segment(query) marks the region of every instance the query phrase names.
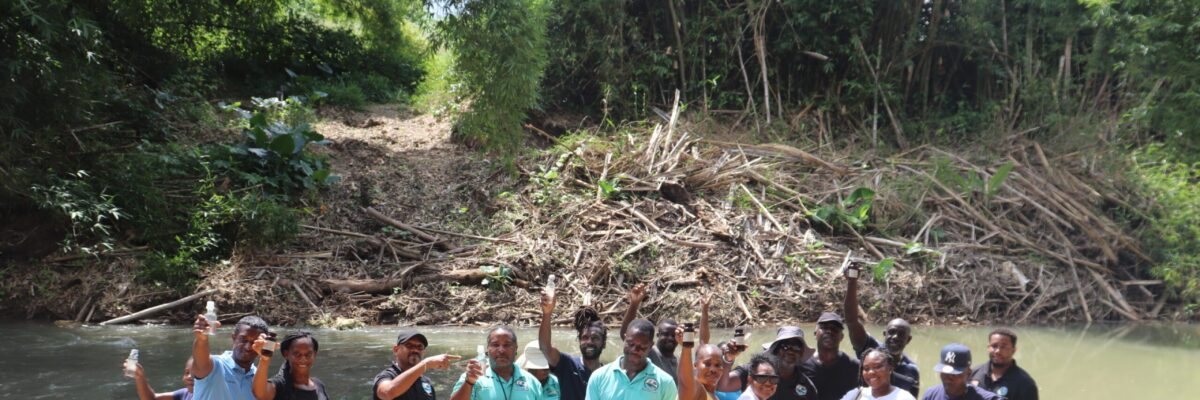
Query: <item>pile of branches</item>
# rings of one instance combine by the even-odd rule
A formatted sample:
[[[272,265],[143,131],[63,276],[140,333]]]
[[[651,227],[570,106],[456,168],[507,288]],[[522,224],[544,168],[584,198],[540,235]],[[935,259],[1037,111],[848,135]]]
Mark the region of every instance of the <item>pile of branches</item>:
[[[1010,142],[1007,160],[983,166],[933,147],[920,147],[885,160],[848,160],[836,153],[815,154],[781,144],[753,145],[704,140],[679,128],[677,108],[653,129],[563,143],[534,170],[524,170],[529,181],[520,192],[497,205],[505,210],[491,217],[512,225],[494,238],[406,224],[379,210],[364,208],[363,217],[409,232],[405,241],[320,227],[309,228],[349,236],[350,243],[322,256],[382,260],[383,268],[347,274],[324,274],[310,294],[346,300],[382,321],[380,314],[415,323],[537,323],[537,291],[550,273],[561,277],[559,310],[574,310],[587,305],[613,321],[623,313],[629,286],[646,282],[652,295],[642,310],[651,317],[694,315],[699,296],[714,296],[713,320],[720,325],[810,320],[823,311],[840,309],[845,282],[839,270],[850,262],[859,261],[872,268],[862,283],[865,303],[879,319],[901,316],[928,321],[1054,322],[1156,318],[1164,306],[1159,281],[1144,279],[1133,266],[1150,262],[1135,240],[1109,214],[1134,207],[1112,183],[1105,184],[1069,155],[1048,157],[1036,143]],[[900,212],[923,219],[896,229],[876,221]],[[913,182],[906,195],[896,192],[896,179]]]

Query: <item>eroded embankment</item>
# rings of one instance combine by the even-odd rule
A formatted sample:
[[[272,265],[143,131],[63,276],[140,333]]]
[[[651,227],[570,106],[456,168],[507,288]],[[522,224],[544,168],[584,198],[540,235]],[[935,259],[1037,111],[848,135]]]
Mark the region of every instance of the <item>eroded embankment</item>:
[[[327,110],[318,130],[334,143],[327,149],[343,182],[307,204],[311,210],[300,239],[279,251],[241,248],[229,261],[210,267],[198,290],[216,289],[224,319],[255,312],[278,324],[313,323],[534,324],[538,315],[537,291],[548,274],[559,275],[561,322],[569,321],[567,312],[588,304],[614,323],[624,310],[628,288],[639,282],[650,286],[650,300],[641,308],[646,316],[691,317],[699,295],[713,295],[713,322],[720,325],[813,320],[822,310],[840,310],[844,283],[838,272],[848,255],[865,263],[872,278],[862,284],[862,305],[875,320],[901,315],[917,321],[1021,323],[1160,318],[1172,310],[1142,273],[1150,261],[1114,216],[1141,206],[1135,197],[1087,163],[1086,154],[1049,154],[1035,142],[1006,142],[986,163],[932,147],[918,147],[885,159],[863,152],[704,140],[704,129],[672,123],[608,134],[559,137],[543,153],[520,161],[516,175],[449,141],[447,124],[381,105],[363,113]],[[8,314],[97,322],[182,296],[134,282],[134,260],[115,253],[80,267],[52,261],[35,268],[12,268],[4,296]],[[153,317],[185,322],[203,303],[196,301]]]

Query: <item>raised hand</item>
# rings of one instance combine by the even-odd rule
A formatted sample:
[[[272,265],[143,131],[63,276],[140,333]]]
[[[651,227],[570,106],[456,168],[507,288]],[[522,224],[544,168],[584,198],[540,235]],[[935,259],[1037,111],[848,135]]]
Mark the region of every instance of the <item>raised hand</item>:
[[[433,369],[447,369],[454,362],[462,359],[462,357],[457,355],[443,354],[432,356],[427,358],[422,361],[425,365],[426,368]]]
[[[207,319],[202,314],[197,316],[197,318],[193,326],[193,333],[196,338],[207,338],[207,332],[210,325]],[[214,321],[215,326],[218,327],[221,325],[220,322]]]
[[[551,288],[544,288],[541,295],[541,304],[542,312],[546,314],[552,314],[555,307],[556,297],[555,290]]]
[[[263,334],[258,336],[258,337],[252,344],[252,348],[255,353],[259,354],[259,356],[269,359],[271,356],[264,355],[262,350],[265,346],[267,342],[266,337],[267,335]]]
[[[711,293],[702,296],[699,300],[702,310],[708,310],[711,303]]]
[[[646,290],[646,285],[643,283],[637,283],[631,290],[628,296],[629,304],[639,304],[647,297]]]
[[[680,325],[676,327],[675,334],[676,344],[678,345],[682,345],[684,341],[684,329],[685,329],[682,324],[678,324]]]
[[[477,360],[471,359],[468,363],[466,369],[466,376],[465,381],[469,384],[475,384],[478,378],[483,375],[483,367],[481,363]]]

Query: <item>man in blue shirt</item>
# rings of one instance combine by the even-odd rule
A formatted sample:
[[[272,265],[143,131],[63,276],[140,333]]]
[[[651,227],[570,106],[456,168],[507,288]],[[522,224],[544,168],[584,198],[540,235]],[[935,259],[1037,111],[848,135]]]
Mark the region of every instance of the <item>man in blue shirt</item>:
[[[919,394],[920,378],[919,369],[916,365],[903,351],[912,339],[910,324],[905,319],[897,318],[889,322],[884,331],[884,342],[881,346],[878,340],[868,334],[863,325],[863,316],[860,312],[857,281],[858,271],[857,266],[852,266],[845,271],[847,288],[844,300],[844,309],[846,329],[848,330],[852,346],[857,356],[861,360],[866,351],[872,348],[883,348],[892,356],[894,360],[898,360],[891,376],[892,385],[908,391],[916,398]]]
[[[953,343],[943,347],[940,353],[939,362],[935,367],[935,371],[940,375],[942,383],[927,390],[921,400],[1000,400],[1000,397],[977,386],[968,384],[968,380],[971,374],[971,352],[965,345]]]
[[[606,345],[607,327],[595,316],[585,314],[584,322],[577,317],[576,325],[580,352],[580,358],[561,352],[552,345],[552,336],[551,323],[556,300],[555,291],[548,287],[543,290],[541,300],[542,318],[539,330],[539,347],[549,363],[550,370],[558,377],[562,399],[584,399],[588,381],[593,372],[602,366],[599,359]]]
[[[247,316],[240,319],[234,327],[231,336],[233,348],[219,355],[210,355],[210,336],[206,334],[210,324],[204,316],[200,314],[193,325],[194,341],[192,351],[193,362],[191,371],[194,378],[194,400],[255,400],[251,390],[256,369],[254,362],[258,356],[251,346],[259,336],[268,332],[268,327],[265,321],[256,316]],[[217,321],[216,326],[221,326]]]
[[[666,372],[649,361],[648,354],[654,343],[654,325],[646,319],[639,319],[632,322],[623,336],[624,342],[623,355],[593,373],[587,387],[585,400],[677,400],[678,392],[674,379]]]

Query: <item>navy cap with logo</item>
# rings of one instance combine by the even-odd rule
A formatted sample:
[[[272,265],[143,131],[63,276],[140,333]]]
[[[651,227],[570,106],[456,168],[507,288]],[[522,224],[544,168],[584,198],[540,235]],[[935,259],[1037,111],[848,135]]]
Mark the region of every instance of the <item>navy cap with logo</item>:
[[[429,343],[427,339],[424,335],[420,333],[415,330],[406,330],[408,329],[399,331],[396,344],[402,344],[414,338],[419,340],[427,347]]]
[[[844,322],[841,316],[836,313],[832,312],[823,312],[817,321],[818,325],[825,323],[835,323],[840,326],[844,328]]]
[[[943,374],[962,374],[970,368],[971,360],[971,352],[967,346],[959,343],[954,343],[944,346],[940,351],[939,362],[935,367],[935,372]]]

